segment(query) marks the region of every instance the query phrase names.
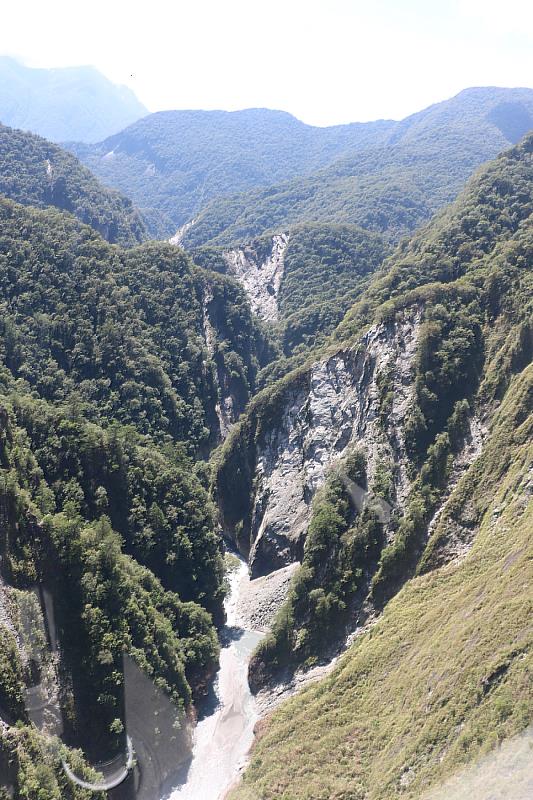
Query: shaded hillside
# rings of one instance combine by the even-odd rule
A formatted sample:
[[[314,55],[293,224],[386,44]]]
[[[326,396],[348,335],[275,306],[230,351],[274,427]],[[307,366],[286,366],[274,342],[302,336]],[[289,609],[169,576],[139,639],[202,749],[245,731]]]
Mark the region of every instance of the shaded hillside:
[[[87,797],[66,781],[59,755],[75,766],[78,775],[92,776],[78,753],[59,751],[39,730],[56,731],[34,721],[33,693],[44,691],[48,726],[60,713],[64,743],[82,748],[91,761],[107,760],[125,748],[123,656],[128,653],[152,692],[156,686],[170,712],[174,770],[190,757],[194,703],[204,695],[217,667],[219,647],[215,628],[223,622],[223,560],[213,507],[206,489],[206,466],[198,459],[218,443],[253,392],[256,373],[269,353],[269,345],[252,317],[244,292],[231,278],[198,268],[176,246],[152,243],[125,251],[106,242],[91,229],[59,210],[25,207],[4,198],[0,200],[0,276],[2,319],[0,327],[0,637],[3,655],[0,659],[0,775],[19,795],[37,799],[44,784],[53,799]],[[37,631],[44,630],[43,609],[52,637],[24,634],[29,608]],[[156,734],[162,720],[153,718]]]
[[[533,407],[532,254],[533,135],[479,172],[458,201],[392,256],[339,328],[336,341],[319,360],[258,395],[226,444],[217,469],[216,489],[223,527],[249,557],[253,574],[264,574],[288,562],[301,559],[286,602],[250,663],[250,679],[256,691],[271,681],[287,680],[299,666],[309,667],[338,648],[351,632],[356,640],[329,678],[285,704],[264,725],[243,783],[231,796],[247,798],[417,797],[474,758],[531,723],[530,682],[532,640],[524,594],[516,588],[530,583],[533,524],[531,472]]]
[[[26,67],[12,58],[0,56],[0,120],[7,125],[36,133],[57,142],[66,140],[97,141],[119,130],[148,113],[129,88],[115,85],[94,68],[90,66],[48,69]]]
[[[212,201],[185,234],[184,241],[188,247],[204,243],[228,244],[250,239],[267,231],[287,230],[291,225],[311,221],[325,221],[354,223],[379,232],[394,241],[413,231],[439,208],[453,199],[476,168],[509,145],[515,143],[533,127],[533,89],[467,89],[455,97],[397,123],[384,139],[365,142],[365,146],[311,176],[289,179],[274,187]]]
[[[85,421],[73,407],[53,408],[31,396],[3,396],[1,409],[2,463],[3,472],[0,496],[2,519],[1,631],[8,622],[16,636],[16,657],[24,665],[16,679],[5,669],[0,670],[1,720],[28,722],[28,688],[38,683],[62,681],[61,706],[67,743],[82,747],[92,759],[103,759],[120,747],[122,727],[112,723],[122,715],[122,688],[116,677],[122,670],[123,652],[130,653],[147,675],[158,680],[184,721],[195,695],[201,694],[217,663],[218,644],[211,614],[220,622],[223,568],[210,504],[199,480],[191,474],[191,463],[179,453],[157,451],[152,443],[117,425],[106,431]],[[52,602],[61,657],[54,670],[44,641],[35,653],[35,639],[24,642],[24,604],[30,602],[38,584],[46,590]],[[168,564],[175,565],[171,576]]]
[[[132,247],[148,237],[145,224],[131,202],[116,192],[106,188],[71,154],[46,140],[34,135],[0,125],[0,192],[18,203],[40,207],[53,206],[73,214],[82,222],[88,224],[110,242]]]
[[[308,126],[286,113],[264,109],[250,109],[236,112],[212,111],[167,111],[150,115],[97,145],[88,146],[69,144],[73,152],[108,185],[118,189],[129,197],[142,209],[155,209],[163,215],[168,236],[195,217],[211,199],[260,186],[267,186],[330,163],[342,154],[363,146],[377,138],[381,141],[394,124],[386,121],[321,128]]]
[[[0,204],[0,281],[2,289],[2,313],[3,361],[14,377],[45,399],[61,403],[76,397],[92,419],[103,421],[109,416],[162,440],[166,437],[184,441],[192,454],[217,442],[225,414],[230,420],[247,402],[262,357],[263,339],[251,317],[245,295],[232,279],[195,269],[183,251],[167,244],[149,244],[127,251],[111,247],[92,230],[56,210],[37,211],[1,199]]]

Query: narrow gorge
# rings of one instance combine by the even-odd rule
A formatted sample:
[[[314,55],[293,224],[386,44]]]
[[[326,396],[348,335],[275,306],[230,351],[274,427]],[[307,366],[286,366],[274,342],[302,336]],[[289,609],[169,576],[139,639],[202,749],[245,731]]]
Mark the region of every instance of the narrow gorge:
[[[271,110],[156,112],[99,143],[75,142],[65,148],[0,124],[0,800],[321,800],[428,800],[485,759],[497,765],[507,745],[519,750],[532,722],[531,566],[533,473],[533,201],[533,89],[468,89],[405,119],[318,128]]]

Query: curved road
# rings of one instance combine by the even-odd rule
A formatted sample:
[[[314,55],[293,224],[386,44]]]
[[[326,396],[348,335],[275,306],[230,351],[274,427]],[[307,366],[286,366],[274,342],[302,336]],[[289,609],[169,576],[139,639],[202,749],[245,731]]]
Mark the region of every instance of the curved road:
[[[117,787],[127,778],[133,766],[134,760],[134,752],[132,742],[129,736],[127,738],[127,758],[126,763],[115,776],[109,778],[97,783],[91,783],[78,778],[66,762],[62,758],[61,764],[68,778],[74,783],[82,788],[95,792],[108,791]]]

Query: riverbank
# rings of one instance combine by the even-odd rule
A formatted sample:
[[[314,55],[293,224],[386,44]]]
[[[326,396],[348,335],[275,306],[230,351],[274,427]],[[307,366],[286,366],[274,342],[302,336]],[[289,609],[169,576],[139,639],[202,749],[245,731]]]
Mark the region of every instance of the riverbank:
[[[268,630],[276,614],[286,597],[292,577],[299,564],[289,565],[266,576],[250,580],[247,563],[239,558],[238,564],[228,575],[229,591],[225,602],[226,624],[221,634],[220,668],[206,704],[200,712],[194,735],[192,760],[181,776],[181,782],[164,795],[169,800],[223,800],[237,783],[247,763],[254,740],[254,730],[257,724],[281,702],[309,682],[323,677],[332,667],[332,663],[295,676],[291,682],[263,692],[257,696],[252,695],[248,683],[248,662],[258,643]]]
[[[227,622],[221,634],[222,646],[220,657],[220,668],[210,697],[201,713],[195,730],[192,759],[180,785],[174,787],[169,796],[169,800],[219,800],[234,782],[245,763],[252,743],[254,726],[259,718],[256,701],[249,689],[247,676],[248,662],[251,654],[264,634],[246,627],[247,623],[239,614],[240,596],[244,594],[250,581],[246,562],[240,561],[238,567],[229,574],[229,591],[225,605]]]

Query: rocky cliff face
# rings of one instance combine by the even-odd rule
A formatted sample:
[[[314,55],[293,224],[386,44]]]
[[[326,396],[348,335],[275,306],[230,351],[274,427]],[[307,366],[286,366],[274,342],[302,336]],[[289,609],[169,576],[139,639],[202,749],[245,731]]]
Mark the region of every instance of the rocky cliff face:
[[[242,410],[235,393],[232,389],[232,381],[223,359],[218,356],[218,335],[212,319],[213,313],[212,306],[215,301],[212,285],[207,284],[204,291],[202,308],[203,314],[203,331],[205,344],[208,355],[215,365],[217,398],[215,402],[214,411],[218,425],[218,438],[224,440],[227,436],[238,415]]]
[[[218,496],[225,533],[236,542],[249,558],[252,576],[263,575],[301,558],[313,496],[323,484],[329,471],[352,450],[363,450],[367,465],[367,486],[372,487],[377,468],[386,465],[392,472],[395,504],[403,506],[409,490],[403,434],[403,421],[413,393],[412,371],[421,319],[421,309],[405,312],[397,321],[380,324],[370,329],[357,346],[320,360],[288,386],[266,429],[259,434],[257,407],[252,413],[252,424],[243,424],[228,448],[229,457],[218,473]],[[383,376],[387,376],[394,394],[386,421],[382,413]],[[364,502],[366,488],[352,487],[358,502]]]
[[[487,428],[477,416],[472,416],[468,421],[468,429],[461,449],[454,459],[452,470],[448,480],[444,496],[428,525],[427,532],[428,540],[440,526],[448,528],[448,540],[446,546],[441,548],[439,553],[431,558],[431,568],[464,556],[470,548],[474,533],[479,523],[479,516],[474,512],[471,503],[465,503],[461,508],[459,518],[454,521],[450,518],[450,511],[453,505],[451,501],[453,494],[461,479],[482,453],[484,441],[487,435]]]
[[[284,257],[289,238],[288,234],[284,233],[272,236],[270,252],[265,253],[262,248],[252,244],[226,251],[224,257],[229,273],[239,280],[243,286],[249,299],[252,311],[264,320],[271,321],[277,320],[278,314],[278,304],[277,300],[284,269]]]
[[[210,432],[207,452],[226,438],[233,424],[237,421],[256,389],[256,379],[258,371],[272,360],[277,351],[257,319],[252,313],[246,292],[242,285],[231,276],[202,267],[194,266],[192,270],[195,283],[195,298],[198,302],[197,331],[201,339],[197,343],[203,350],[203,385],[201,397],[205,412],[205,424]]]

